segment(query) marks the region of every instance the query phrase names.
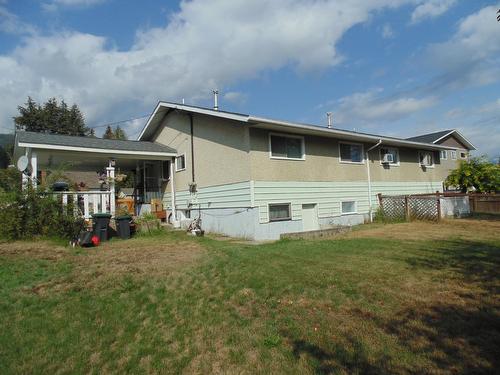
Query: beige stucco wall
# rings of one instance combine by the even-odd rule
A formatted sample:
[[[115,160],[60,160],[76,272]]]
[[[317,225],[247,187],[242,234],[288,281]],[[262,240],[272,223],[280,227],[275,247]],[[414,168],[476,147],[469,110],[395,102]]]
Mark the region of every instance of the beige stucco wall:
[[[269,155],[269,131],[262,129],[250,129],[251,151],[251,174],[252,180],[260,181],[354,181],[367,180],[366,164],[341,163],[339,156],[339,141],[335,139],[310,136],[305,136],[305,160],[283,160],[271,159]],[[413,181],[417,182],[440,181],[445,179],[450,168],[440,163],[438,153],[435,153],[435,167],[424,169],[418,164],[418,150],[414,149],[399,148],[400,160],[400,165],[387,167],[381,166],[379,148],[370,152],[370,168],[372,181]],[[365,150],[374,144],[364,144]]]
[[[200,115],[193,115],[194,140],[195,178],[199,188],[210,186],[226,184],[250,180],[249,141],[248,128],[240,123],[229,120],[216,118]],[[164,120],[153,140],[176,149],[179,154],[186,154],[186,169],[175,173],[176,190],[186,190],[192,179],[192,172],[190,126],[189,115],[184,113],[172,113]]]

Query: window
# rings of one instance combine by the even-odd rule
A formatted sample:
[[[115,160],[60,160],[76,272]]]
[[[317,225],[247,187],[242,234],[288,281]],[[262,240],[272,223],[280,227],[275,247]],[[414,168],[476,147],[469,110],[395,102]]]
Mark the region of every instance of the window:
[[[451,153],[451,158],[452,160],[456,160],[457,157],[456,150],[452,150]]]
[[[287,136],[274,134],[270,134],[270,141],[269,139],[270,147],[270,157],[273,158],[284,159],[301,160],[305,160],[304,143],[304,138],[297,136]]]
[[[285,203],[283,204],[269,204],[269,219],[271,222],[274,221],[280,221],[291,220],[291,208],[289,203]]]
[[[440,159],[443,160],[447,160],[447,150],[441,150],[440,153]]]
[[[419,154],[419,161],[421,166],[428,167],[433,167],[434,165],[433,156],[432,152],[426,151],[420,151]]]
[[[165,181],[169,179],[170,177],[170,162],[168,161],[161,161],[161,179]]]
[[[349,214],[356,213],[357,209],[356,208],[356,202],[354,201],[345,201],[341,202],[341,213],[344,214]]]
[[[343,143],[339,143],[340,151],[340,162],[359,163],[363,163],[363,144]]]
[[[185,154],[181,155],[176,157],[176,172],[180,171],[185,170],[186,166],[185,158]]]
[[[381,148],[380,147],[381,162],[384,164],[395,165],[399,165],[399,153],[398,149],[394,148],[390,148],[385,147]],[[392,157],[392,161],[384,162],[384,155],[391,155]],[[391,157],[386,157],[387,161],[391,159]]]
[[[465,152],[460,152],[460,158],[462,159],[466,159],[467,157],[467,153]]]

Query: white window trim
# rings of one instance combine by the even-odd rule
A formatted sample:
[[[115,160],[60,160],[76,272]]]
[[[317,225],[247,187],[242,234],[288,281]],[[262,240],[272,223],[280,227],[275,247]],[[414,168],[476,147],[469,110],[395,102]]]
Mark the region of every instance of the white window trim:
[[[433,152],[431,151],[419,150],[417,154],[417,161],[421,167],[430,168],[434,168],[435,166],[435,157]],[[426,165],[421,163],[420,160],[420,154],[422,153],[427,153],[431,154],[432,162],[432,164],[430,165]]]
[[[450,154],[451,152],[451,155],[450,156],[452,160],[457,160],[457,151],[455,150],[451,150]]]
[[[291,202],[270,202],[267,204],[268,212],[268,221],[270,222],[274,222],[291,221],[292,219],[292,206]],[[288,205],[289,207],[289,216],[288,218],[280,219],[271,219],[270,214],[270,206],[273,205]]]
[[[394,147],[387,147],[381,146],[379,150],[380,158],[380,164],[383,165],[388,165],[398,167],[400,166],[400,158],[399,149]],[[397,160],[399,161],[396,163],[383,163],[383,159],[382,150],[384,148],[388,150],[395,150],[397,155]]]
[[[305,142],[304,136],[292,135],[291,134],[279,133],[270,132],[268,135],[269,151],[269,155],[270,159],[285,160],[303,161],[306,159]],[[277,136],[281,137],[290,138],[300,139],[301,141],[301,149],[302,157],[300,158],[293,158],[274,156],[272,154],[271,137],[273,136]]]
[[[347,164],[364,164],[365,162],[364,145],[361,143],[352,142],[340,141],[342,142],[338,142],[339,160],[340,163]],[[355,145],[360,145],[362,150],[361,152],[362,156],[362,161],[358,162],[343,160],[342,161],[341,154],[341,149],[340,149],[342,144]]]
[[[340,212],[341,216],[349,215],[358,214],[358,202],[356,201],[357,200],[353,198],[351,199],[345,199],[340,202]],[[344,203],[345,202],[354,202],[354,211],[344,213],[342,210],[342,203]]]
[[[177,156],[176,155],[175,162],[175,170],[176,172],[180,172],[186,170],[187,161],[186,157],[186,153],[184,153]],[[181,157],[184,157],[184,168],[178,169],[177,159]]]
[[[440,160],[447,160],[448,158],[448,151],[446,150],[441,150],[440,152]],[[441,153],[444,152],[445,158],[444,156],[443,158]]]

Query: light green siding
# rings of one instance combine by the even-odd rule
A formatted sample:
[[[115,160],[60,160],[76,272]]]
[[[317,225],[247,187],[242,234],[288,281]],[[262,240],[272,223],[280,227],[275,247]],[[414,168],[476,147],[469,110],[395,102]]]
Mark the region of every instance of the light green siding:
[[[199,188],[197,193],[195,195],[191,195],[188,190],[185,190],[176,192],[176,203],[178,209],[186,209],[191,202],[196,209],[200,204],[202,208],[224,208],[247,207],[251,206],[250,181],[246,181],[244,182]],[[170,192],[166,192],[163,199],[165,207],[170,207],[171,203],[171,197]]]
[[[368,196],[368,182],[305,182],[291,181],[287,182],[263,181],[254,181],[254,204],[259,207],[259,222],[264,223],[269,221],[268,204],[273,203],[291,203],[292,220],[301,220],[302,204],[314,203],[318,205],[318,218],[326,218],[341,215],[341,201],[356,200],[357,208],[357,213],[364,214],[369,213]],[[372,184],[373,205],[377,205],[376,193],[395,195],[400,194],[430,193],[443,188],[441,182],[431,182],[427,183],[421,182],[377,182]]]

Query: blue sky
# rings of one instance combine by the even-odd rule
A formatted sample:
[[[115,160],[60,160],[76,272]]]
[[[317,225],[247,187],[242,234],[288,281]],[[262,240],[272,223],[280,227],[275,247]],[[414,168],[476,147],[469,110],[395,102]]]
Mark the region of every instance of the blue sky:
[[[463,0],[255,0],[130,1],[109,0],[0,0],[0,114],[0,132],[13,129],[12,116],[29,95],[41,102],[52,96],[80,105],[90,127],[142,116],[151,112],[158,100],[181,101],[183,97],[188,104],[212,106],[211,90],[217,87],[221,93],[221,109],[320,125],[326,124],[326,111],[333,111],[335,127],[404,137],[456,127],[478,147],[478,153],[497,157],[500,152],[500,23],[496,22],[496,11],[500,6],[499,1]],[[122,123],[130,136],[137,136],[145,118]]]

